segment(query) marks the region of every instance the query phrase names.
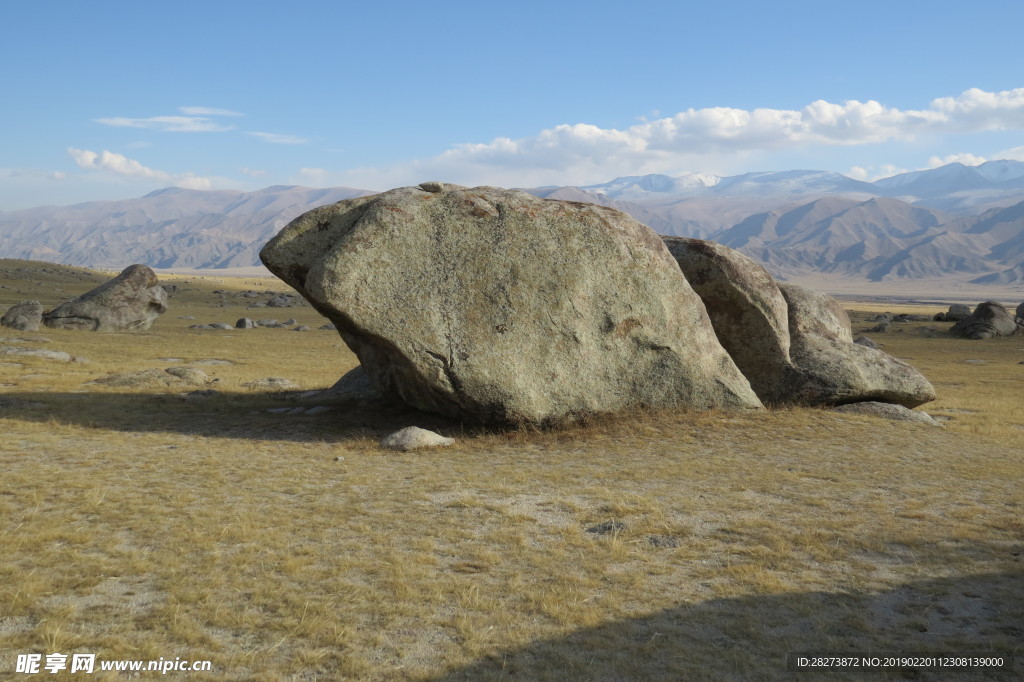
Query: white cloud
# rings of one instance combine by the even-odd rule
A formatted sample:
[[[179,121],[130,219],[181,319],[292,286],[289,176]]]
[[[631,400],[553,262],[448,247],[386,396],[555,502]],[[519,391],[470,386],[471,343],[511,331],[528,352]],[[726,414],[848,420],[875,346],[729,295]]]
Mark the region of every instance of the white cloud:
[[[244,114],[230,110],[217,108],[201,107],[178,107],[179,111],[190,116],[244,116]]]
[[[943,157],[935,156],[930,157],[928,163],[928,169],[936,168],[953,163],[961,163],[966,166],[975,166],[984,163],[988,160],[984,157],[975,155],[970,153],[958,153]]]
[[[211,179],[195,175],[191,173],[173,174],[147,167],[137,161],[116,153],[105,150],[99,153],[92,151],[73,148],[69,148],[68,153],[79,167],[90,170],[104,171],[122,177],[147,180],[153,180],[189,189],[210,189],[213,184]]]
[[[123,127],[149,129],[164,132],[218,132],[232,130],[234,126],[226,126],[215,122],[209,118],[200,116],[159,116],[146,118],[134,118],[118,117],[93,119],[99,123],[114,127]]]
[[[437,156],[385,168],[359,168],[344,174],[348,184],[385,186],[433,178],[473,184],[487,183],[504,184],[575,183],[606,180],[608,175],[676,171],[687,168],[716,172],[715,165],[725,163],[734,166],[739,159],[752,154],[811,146],[850,146],[912,140],[921,135],[1024,129],[1024,88],[999,92],[970,89],[957,96],[935,99],[923,110],[906,110],[885,106],[879,102],[850,100],[840,104],[817,100],[798,110],[716,108],[692,109],[620,130],[585,124],[559,125],[522,139],[496,138],[490,142],[458,145]]]
[[[292,135],[261,132],[246,132],[245,134],[256,137],[270,143],[279,144],[306,144],[307,140],[303,138]]]
[[[315,187],[326,187],[338,184],[337,176],[325,169],[319,168],[301,168],[296,175],[289,179],[290,183]]]
[[[845,174],[849,177],[858,180],[868,182],[874,182],[881,179],[908,172],[908,169],[896,166],[892,164],[882,164],[880,165],[871,165],[866,167],[856,166],[849,169]]]
[[[1020,146],[1002,151],[992,157],[996,159],[1006,159],[1011,160],[1024,161],[1024,146]]]
[[[247,175],[253,177],[263,177],[269,175],[268,171],[259,169],[253,169],[246,167],[240,167],[239,170],[242,174]]]

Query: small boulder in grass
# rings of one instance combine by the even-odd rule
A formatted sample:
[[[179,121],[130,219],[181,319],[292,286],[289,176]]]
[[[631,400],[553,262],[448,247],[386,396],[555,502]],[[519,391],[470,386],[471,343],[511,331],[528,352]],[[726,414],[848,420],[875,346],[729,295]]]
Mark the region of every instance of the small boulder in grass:
[[[855,414],[873,416],[898,421],[908,421],[940,426],[939,422],[926,413],[912,410],[900,405],[873,401],[866,401],[843,405],[832,408],[833,411],[848,414]]]
[[[410,426],[391,434],[383,439],[380,444],[383,448],[398,451],[408,451],[425,448],[452,446],[456,441],[451,438],[444,437],[434,432],[416,427]]]

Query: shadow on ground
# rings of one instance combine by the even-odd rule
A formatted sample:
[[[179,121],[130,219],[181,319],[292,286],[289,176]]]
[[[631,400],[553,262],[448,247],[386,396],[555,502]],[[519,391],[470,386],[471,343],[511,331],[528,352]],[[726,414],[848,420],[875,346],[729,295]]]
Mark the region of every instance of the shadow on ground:
[[[719,599],[665,610],[645,617],[623,620],[573,632],[565,637],[534,642],[522,648],[500,651],[470,665],[430,679],[436,682],[503,680],[623,681],[628,680],[815,680],[819,679],[952,680],[974,679],[1017,680],[1024,671],[1024,573],[1015,571],[928,580],[904,585],[883,593],[843,594],[816,592]],[[789,670],[786,664],[789,652],[953,654],[957,653],[1016,654],[1015,670],[981,671],[897,668],[886,670],[835,672]]]
[[[321,393],[290,391],[266,393],[197,392],[189,397],[172,393],[91,392],[87,393],[21,392],[0,398],[0,416],[38,423],[58,422],[64,424],[119,431],[178,433],[203,437],[332,442],[364,437],[379,438],[403,427],[414,425],[448,435],[465,434],[476,430],[449,419],[416,410],[403,404],[376,399],[361,400]]]

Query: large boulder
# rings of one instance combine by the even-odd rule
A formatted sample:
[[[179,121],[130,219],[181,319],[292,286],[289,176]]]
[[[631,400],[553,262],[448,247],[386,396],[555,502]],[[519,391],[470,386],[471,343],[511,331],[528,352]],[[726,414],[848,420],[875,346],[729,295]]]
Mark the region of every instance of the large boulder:
[[[9,309],[0,320],[0,326],[6,327],[20,331],[38,331],[42,320],[43,308],[42,304],[37,301],[22,301]]]
[[[935,399],[936,395],[931,383],[912,366],[876,348],[870,348],[853,342],[849,319],[842,307],[832,298],[822,293],[783,283],[778,286],[787,301],[792,360],[796,376],[790,380],[790,402],[809,405],[838,405],[855,402],[874,401],[897,404],[912,408]]]
[[[439,183],[426,183],[315,209],[294,220],[261,250],[261,261],[333,322],[377,390],[421,409],[484,423],[554,423],[587,415],[644,407],[760,407],[760,401],[717,339],[703,305],[656,234],[622,212],[596,205],[540,199],[525,193],[490,187],[467,188]]]
[[[1015,316],[1018,324],[1024,325],[1024,301],[1016,309]]]
[[[1008,336],[1017,332],[1019,328],[1012,314],[1000,303],[993,301],[987,301],[979,304],[971,315],[957,322],[950,330],[952,334],[970,339],[986,339],[1001,336]]]
[[[853,342],[849,318],[840,305],[831,297],[788,284],[778,284],[762,266],[743,254],[714,242],[667,236],[664,240],[690,283],[703,300],[719,339],[764,402],[774,404],[831,405],[876,400],[912,407],[935,399],[934,389],[926,379],[912,367],[875,348]]]
[[[136,264],[128,267],[113,279],[71,301],[64,303],[43,315],[43,323],[50,328],[113,332],[148,329],[156,318],[167,310],[167,292],[158,284],[156,274],[148,266]]]

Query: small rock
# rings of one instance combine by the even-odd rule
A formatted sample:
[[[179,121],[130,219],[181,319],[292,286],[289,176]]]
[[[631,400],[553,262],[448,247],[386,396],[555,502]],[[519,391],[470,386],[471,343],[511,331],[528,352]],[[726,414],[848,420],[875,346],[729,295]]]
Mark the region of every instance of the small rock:
[[[446,183],[435,181],[428,181],[419,184],[418,187],[426,192],[437,193],[444,191],[447,187]]]
[[[62,362],[71,362],[72,356],[67,352],[12,346],[0,346],[0,355],[9,356],[13,356],[34,357]]]
[[[305,325],[299,325],[295,327],[293,331],[302,332],[311,330],[310,329],[310,327]]]
[[[256,389],[281,390],[296,389],[298,385],[290,379],[277,377],[266,377],[241,384],[244,387]]]
[[[435,447],[446,447],[454,444],[456,440],[444,437],[434,432],[416,427],[410,426],[393,433],[383,439],[379,444],[386,449],[401,451],[409,451],[417,449]]]
[[[171,367],[164,370],[166,373],[179,379],[186,383],[193,385],[203,385],[210,383],[211,379],[206,373],[199,369],[192,367]]]
[[[679,539],[672,536],[660,535],[650,535],[648,539],[649,544],[655,547],[662,548],[676,548],[680,546],[680,542]]]
[[[257,320],[256,323],[259,327],[274,327],[278,326],[279,322],[275,319],[265,319],[261,320]]]
[[[282,323],[285,326],[292,326],[297,324],[297,321],[293,318],[290,318]]]
[[[858,336],[854,341],[854,343],[863,346],[870,348],[878,348],[878,343],[866,336]]]
[[[229,330],[234,329],[233,326],[226,323],[220,322],[208,324],[208,328],[212,329]]]
[[[320,330],[325,330],[336,331],[337,329],[335,325],[333,324],[325,324],[319,327]]]
[[[586,532],[597,534],[607,534],[616,533],[624,530],[626,526],[623,522],[611,520],[609,520],[586,529]]]
[[[257,326],[256,322],[250,318],[244,317],[236,321],[235,328],[242,329],[251,329]]]

